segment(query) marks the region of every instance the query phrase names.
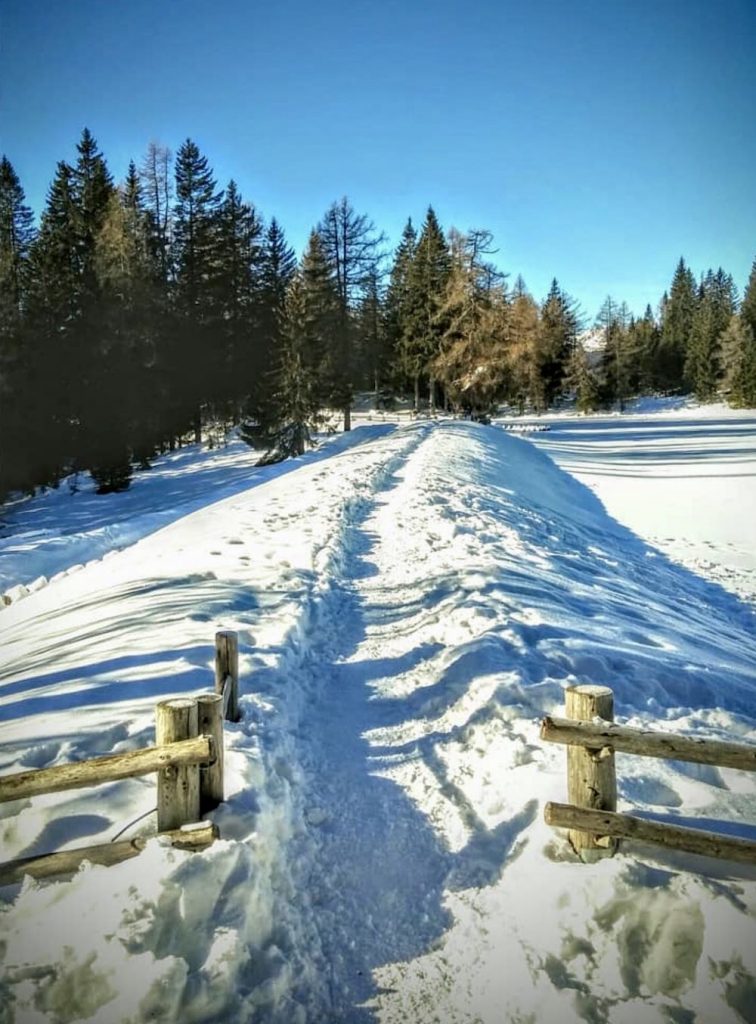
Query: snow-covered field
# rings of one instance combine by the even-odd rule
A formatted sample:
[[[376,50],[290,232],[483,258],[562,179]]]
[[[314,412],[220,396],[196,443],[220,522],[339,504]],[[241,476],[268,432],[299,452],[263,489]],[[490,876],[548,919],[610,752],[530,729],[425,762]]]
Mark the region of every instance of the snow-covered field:
[[[543,803],[566,798],[565,751],[539,742],[538,718],[561,707],[563,686],[582,681],[612,685],[619,721],[720,738],[756,741],[756,654],[751,557],[756,549],[754,417],[682,410],[654,417],[551,420],[551,430],[518,438],[500,427],[449,421],[369,422],[297,461],[259,471],[243,444],[204,454],[192,448],[166,457],[125,495],[102,498],[64,488],[11,508],[0,537],[3,588],[48,578],[0,611],[0,773],[151,744],[154,703],[167,696],[211,689],[214,631],[239,630],[244,720],[227,728],[227,802],[213,814],[223,838],[203,854],[183,854],[152,841],[140,857],[113,868],[86,866],[72,879],[0,889],[0,1022],[341,1022],[731,1022],[756,1020],[756,870],[627,843],[620,855],[589,866],[576,862],[564,838],[542,823]],[[752,774],[617,755],[621,809],[756,837],[756,804]],[[108,840],[155,805],[154,779],[149,778],[0,806],[3,859]],[[148,815],[125,834],[148,833],[155,823]],[[708,540],[717,547],[710,567],[698,553]]]

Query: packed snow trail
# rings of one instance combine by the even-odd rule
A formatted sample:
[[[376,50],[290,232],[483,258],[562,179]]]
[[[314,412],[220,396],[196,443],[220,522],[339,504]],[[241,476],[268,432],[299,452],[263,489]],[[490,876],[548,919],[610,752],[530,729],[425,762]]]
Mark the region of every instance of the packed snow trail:
[[[140,858],[112,869],[85,868],[72,881],[15,888],[0,912],[4,938],[1,1023],[220,1021],[262,1024],[498,1024],[502,1021],[617,1024],[697,1020],[731,1024],[756,1017],[756,883],[746,870],[666,853],[628,844],[623,855],[590,867],[576,864],[564,840],[542,822],[543,802],[565,797],[564,752],[538,739],[538,719],[561,706],[565,684],[607,682],[615,690],[617,716],[625,722],[726,739],[753,739],[756,693],[754,611],[731,594],[672,563],[611,518],[593,495],[528,443],[491,427],[451,422],[367,429],[327,457],[300,460],[277,477],[196,512],[102,563],[56,582],[0,613],[4,642],[0,674],[0,771],[43,765],[150,743],[154,702],[170,693],[192,693],[212,686],[212,634],[219,627],[239,630],[244,722],[227,728],[227,801],[214,815],[224,839],[194,858],[151,843]],[[620,808],[689,823],[718,820],[743,835],[756,816],[752,775],[630,757],[618,761]],[[154,783],[145,781],[35,801],[0,822],[6,857],[104,839],[154,804]]]
[[[313,934],[319,936],[315,975],[327,982],[321,1007],[302,991],[309,1021],[498,1020],[505,1005],[513,1017],[526,1008],[524,977],[535,980],[527,943],[513,939],[521,925],[512,920],[512,906],[539,902],[532,876],[543,874],[541,850],[505,900],[497,883],[515,863],[527,832],[548,852],[553,844],[537,817],[540,761],[561,762],[563,753],[543,752],[535,731],[538,714],[561,703],[561,681],[611,681],[620,702],[659,709],[673,682],[680,695],[706,700],[705,672],[686,683],[690,653],[712,643],[729,623],[711,620],[711,608],[649,603],[649,593],[690,586],[691,582],[610,520],[571,479],[540,463],[544,479],[532,478],[526,495],[501,484],[524,480],[518,463],[540,465],[517,441],[503,443],[469,424],[423,429],[422,442],[391,472],[375,479],[383,485],[345,526],[341,556],[318,608],[318,623],[303,671],[311,701],[304,706],[298,739],[306,836],[295,845],[295,888],[308,894]],[[673,995],[682,982],[652,940],[634,971],[661,959],[659,990]],[[753,707],[753,668],[738,649],[735,630],[732,666],[751,679],[741,692],[730,684],[732,708]],[[641,766],[634,789],[640,803],[681,804],[663,783],[647,781]],[[553,979],[541,994],[542,1020],[569,1019],[570,1006],[555,997]],[[703,931],[693,909],[680,913],[672,930],[679,948]],[[671,613],[684,649],[676,656],[662,633]],[[601,1020],[614,1000],[585,997],[582,1007]],[[752,615],[724,594],[721,607],[747,625]],[[418,981],[411,965],[437,946]],[[502,454],[515,471],[512,482],[501,475]],[[487,893],[493,895],[495,914],[480,910]],[[494,966],[504,949],[508,951],[508,970]],[[381,976],[392,979],[384,992],[375,990]],[[717,785],[717,772],[696,773]],[[621,784],[632,794],[632,777]]]

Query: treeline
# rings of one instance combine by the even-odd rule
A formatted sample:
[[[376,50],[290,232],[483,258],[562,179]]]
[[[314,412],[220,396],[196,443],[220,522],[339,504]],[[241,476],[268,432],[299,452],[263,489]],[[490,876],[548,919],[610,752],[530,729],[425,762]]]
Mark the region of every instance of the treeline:
[[[597,320],[598,356],[580,341],[585,324],[574,300],[554,281],[544,301],[535,301],[519,276],[512,285],[494,263],[491,233],[481,230],[444,232],[430,207],[418,232],[409,220],[395,253],[389,255],[374,224],[342,198],[324,212],[299,262],[275,218],[267,222],[231,181],[220,189],[207,159],[190,139],[175,154],[152,143],[138,168],[133,162],[117,187],[93,136],[84,130],[74,163],[59,162],[37,230],[11,162],[0,161],[0,494],[56,482],[68,473],[89,470],[102,493],[127,487],[135,465],[147,467],[156,453],[241,423],[245,436],[277,458],[304,450],[325,409],[340,410],[348,430],[354,390],[370,388],[386,402],[406,391],[420,404],[482,414],[502,402],[541,412],[569,393],[584,411],[624,402],[632,394],[691,389],[703,400],[725,392],[734,404],[756,405],[756,262],[742,301],[725,271],[708,272],[698,283],[682,259],[658,308],[635,320],[624,305],[607,298]]]

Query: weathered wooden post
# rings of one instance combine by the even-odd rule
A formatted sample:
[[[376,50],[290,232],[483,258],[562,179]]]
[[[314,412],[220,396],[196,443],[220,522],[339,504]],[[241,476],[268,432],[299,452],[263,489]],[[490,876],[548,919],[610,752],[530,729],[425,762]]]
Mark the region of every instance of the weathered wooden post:
[[[223,726],[223,695],[214,693],[201,695],[197,698],[199,734],[212,738],[213,751],[215,758],[214,763],[200,767],[200,813],[205,813],[216,808],[224,799],[224,749]]]
[[[160,769],[157,774],[157,826],[159,832],[180,828],[184,824],[196,822],[200,819],[199,788],[199,767],[195,765],[178,766],[173,765]],[[177,698],[161,702],[156,707],[156,745],[192,738],[198,736],[198,712],[196,700],[191,698]]]
[[[238,636],[236,632],[230,631],[216,632],[215,641],[216,648],[215,665],[215,693],[223,695],[224,691],[224,682],[228,676],[227,685],[230,689],[226,704],[226,719],[233,722],[240,721],[238,702]]]
[[[609,746],[596,750],[589,750],[581,746],[569,746],[567,750],[568,785],[568,798],[570,803],[579,807],[609,811],[616,811],[617,796],[614,751]],[[565,689],[565,714],[568,719],[590,721],[597,717],[609,722],[613,722],[613,691],[608,687],[592,685],[578,685]],[[574,829],[569,831],[569,838],[578,855],[585,860],[593,860],[615,853],[617,840]]]

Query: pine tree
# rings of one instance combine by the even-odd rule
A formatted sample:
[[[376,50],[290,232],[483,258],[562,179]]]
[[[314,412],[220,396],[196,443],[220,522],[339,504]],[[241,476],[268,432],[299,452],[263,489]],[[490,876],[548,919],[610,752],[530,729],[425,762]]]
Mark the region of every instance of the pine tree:
[[[29,282],[29,260],[31,246],[35,236],[32,210],[25,204],[25,195],[14,169],[7,157],[3,156],[0,162],[0,339],[8,332],[14,332],[17,328],[22,314],[24,301]]]
[[[603,331],[603,347],[601,363],[601,372],[603,380],[602,392],[605,401],[610,404],[617,402],[620,412],[624,411],[626,400],[637,388],[638,376],[638,354],[631,318],[626,303],[618,305],[609,295],[600,309],[596,323]]]
[[[417,233],[410,218],[408,219],[395,252],[386,295],[384,319],[384,334],[387,348],[391,355],[396,375],[407,377],[402,361],[402,352],[411,329],[412,315],[411,303],[413,295],[410,286],[410,271],[417,243]]]
[[[281,348],[270,391],[256,407],[256,423],[246,427],[243,435],[248,442],[266,449],[261,462],[267,463],[303,453],[312,442],[312,434],[322,423],[323,407],[332,399],[334,374],[331,362],[334,355],[330,342],[341,316],[340,297],[333,281],[318,232],[312,231],[303,259],[287,288],[281,325]]]
[[[260,255],[259,293],[257,311],[261,352],[261,372],[255,383],[246,408],[253,417],[257,417],[259,408],[268,402],[272,376],[281,359],[282,327],[286,294],[297,267],[296,255],[286,241],[284,233],[274,217],[265,234]]]
[[[755,336],[750,324],[745,321],[741,310],[741,314],[733,314],[727,327],[718,338],[723,370],[722,387],[732,405],[739,407],[756,407],[756,343]]]
[[[25,419],[28,406],[30,379],[22,360],[22,328],[30,281],[30,251],[35,235],[32,212],[25,202],[25,195],[14,169],[9,160],[4,155],[0,161],[0,500],[9,489],[28,484],[27,473],[32,461],[29,456]]]
[[[756,259],[754,259],[740,309],[740,314],[744,322],[751,327],[752,331],[756,337]]]
[[[428,379],[429,405],[431,412],[435,405],[435,382],[431,366],[441,350],[441,343],[446,327],[438,313],[444,301],[451,268],[450,252],[433,208],[429,207],[407,275],[408,299],[408,320],[401,344],[401,362],[405,372],[415,383],[415,411],[419,409],[419,383],[422,376]]]
[[[656,387],[655,370],[660,334],[651,306],[648,304],[642,318],[632,322],[630,329],[630,341],[631,347],[637,354],[637,377],[638,389],[643,392],[650,392]]]
[[[692,273],[681,256],[676,268],[667,300],[663,304],[660,341],[658,346],[655,376],[659,386],[664,390],[673,390],[682,386],[684,377],[684,368],[697,304],[695,280]]]
[[[136,456],[145,468],[160,439],[161,428],[159,379],[155,373],[156,339],[155,311],[159,301],[151,254],[148,219],[143,206],[140,180],[132,162],[124,184],[111,198],[106,216],[96,240],[95,263],[99,293],[97,311],[100,330],[100,357],[93,367],[94,384],[88,412],[90,422],[105,425],[90,442],[90,470],[100,493],[125,490],[132,478],[132,457]]]
[[[80,265],[79,269],[82,291],[86,294],[96,293],[95,249],[98,235],[106,217],[114,190],[113,181],[104,159],[92,135],[86,127],[77,146],[78,158],[72,173],[72,192],[75,211]]]
[[[175,280],[175,304],[181,341],[181,351],[176,353],[176,364],[172,367],[179,389],[176,429],[180,432],[192,423],[196,442],[200,442],[203,413],[212,398],[217,397],[223,364],[222,352],[218,352],[218,319],[214,291],[218,270],[218,217],[222,194],[216,191],[216,183],[208,162],[191,139],[186,139],[177,153],[175,167],[176,189],[173,229],[173,257]]]
[[[258,309],[260,285],[262,223],[253,206],[243,200],[233,179],[228,184],[218,216],[217,260],[218,271],[215,283],[215,298],[224,344],[222,369],[215,398],[216,406],[227,405],[232,420],[237,420],[241,409],[254,389],[264,370],[264,349],[260,342]]]
[[[377,403],[383,386],[387,383],[391,369],[391,349],[388,342],[385,326],[386,321],[384,303],[379,276],[376,269],[367,281],[354,315],[355,337],[355,352],[356,378],[362,387],[372,388]]]
[[[726,329],[736,308],[736,294],[733,279],[720,268],[715,273],[710,269],[701,282],[685,364],[685,377],[688,385],[700,400],[709,400],[715,395],[722,374],[719,338]]]
[[[537,346],[535,356],[538,393],[535,397],[537,411],[543,411],[550,406],[561,393],[568,364],[576,343],[580,319],[576,304],[572,298],[561,290],[557,281],[553,279],[549,293],[542,304]]]
[[[591,366],[584,346],[579,341],[575,346],[567,366],[566,383],[574,390],[576,407],[581,413],[589,413],[601,408],[601,392],[600,381]]]

